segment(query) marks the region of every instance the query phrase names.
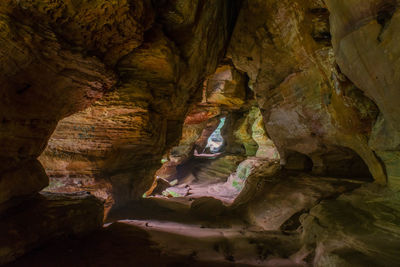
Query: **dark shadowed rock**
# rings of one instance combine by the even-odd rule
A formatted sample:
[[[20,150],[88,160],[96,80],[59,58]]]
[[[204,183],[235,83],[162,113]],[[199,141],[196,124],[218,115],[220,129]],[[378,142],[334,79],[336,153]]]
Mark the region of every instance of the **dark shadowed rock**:
[[[16,207],[9,209],[1,215],[0,227],[2,230],[0,237],[0,265],[11,261],[31,250],[53,239],[73,235],[77,235],[100,229],[103,222],[103,206],[100,201],[86,192],[80,193],[66,194],[42,193]]]

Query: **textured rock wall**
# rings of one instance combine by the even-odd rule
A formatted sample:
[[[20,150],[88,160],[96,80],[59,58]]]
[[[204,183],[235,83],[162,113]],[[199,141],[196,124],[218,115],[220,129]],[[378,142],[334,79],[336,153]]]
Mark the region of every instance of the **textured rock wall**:
[[[400,158],[400,108],[398,104],[400,93],[398,89],[400,68],[398,59],[400,51],[398,47],[400,20],[399,2],[395,0],[385,1],[376,0],[360,1],[354,0],[342,2],[327,0],[327,5],[331,14],[330,18],[331,26],[332,42],[337,62],[341,69],[351,80],[359,88],[370,98],[374,101],[379,108],[380,113],[372,131],[369,141],[369,145],[377,154],[385,164],[388,177],[389,185],[395,188],[400,188]]]
[[[382,165],[369,146],[368,141],[378,110],[373,102],[369,99],[350,81],[340,71],[336,64],[330,37],[329,13],[323,1],[244,1],[230,44],[229,55],[237,68],[247,73],[250,79],[250,86],[254,91],[266,125],[266,130],[278,149],[283,165],[289,155],[295,152],[301,153],[311,158],[313,162],[313,173],[329,174],[335,161],[325,155],[334,154],[355,162],[357,153],[367,165],[375,180],[380,183],[386,183],[386,176]]]
[[[148,1],[57,1],[5,0],[0,3],[0,138],[0,208],[2,224],[0,263],[4,263],[55,237],[97,229],[102,226],[103,212],[103,204],[92,196],[85,196],[81,198],[57,197],[43,199],[35,194],[48,184],[48,178],[37,158],[43,151],[59,120],[85,109],[112,89],[117,82],[119,76],[113,70],[118,60],[143,43],[144,33],[152,22],[154,17]]]
[[[143,38],[145,20],[145,8],[141,2],[131,8],[126,1],[118,2],[100,1],[94,2],[84,1],[77,3],[57,1],[26,1],[1,1],[0,6],[0,46],[2,58],[0,62],[2,70],[0,77],[1,89],[0,122],[1,128],[0,137],[1,151],[0,173],[7,170],[8,175],[1,175],[2,183],[10,183],[11,171],[26,172],[33,171],[29,163],[43,151],[50,136],[56,126],[58,120],[85,108],[98,99],[116,83],[116,76],[101,59],[120,44],[130,40],[138,46]],[[25,188],[24,195],[35,192],[46,184],[40,183],[30,188]],[[8,197],[21,195],[21,189],[16,192],[9,192]],[[120,34],[118,27],[128,30],[126,35]],[[104,20],[98,21],[97,16],[104,16]],[[98,38],[107,35],[105,39]],[[105,9],[100,8],[103,4]]]
[[[36,158],[43,152],[52,133],[56,130],[46,151],[40,159],[51,176],[64,178],[59,183],[68,182],[67,191],[75,191],[74,186],[78,185],[106,201],[106,210],[112,203],[111,193],[116,196],[115,201],[119,203],[137,196],[147,188],[165,150],[177,141],[181,133],[181,126],[189,106],[200,97],[199,90],[205,77],[214,71],[220,59],[224,56],[228,40],[232,31],[239,1],[158,1],[142,0],[58,1],[6,0],[0,2],[0,65],[2,69],[0,76],[0,211],[8,220],[3,228],[10,235],[21,232],[16,244],[11,243],[12,236],[5,236],[0,262],[4,262],[29,250],[41,243],[63,234],[69,234],[77,226],[82,232],[100,227],[103,214],[100,203],[86,206],[84,201],[73,201],[73,208],[69,210],[68,203],[61,201],[54,204],[61,209],[53,210],[53,204],[29,198],[48,184],[48,178]],[[24,237],[26,217],[33,221],[35,235]],[[13,218],[12,207],[19,204],[16,210],[21,212]],[[21,207],[35,201],[29,211]],[[96,222],[83,229],[86,223],[91,224],[91,218]],[[64,217],[57,212],[63,212],[63,206],[66,213]],[[85,212],[91,216],[85,219]]]
[[[158,1],[153,3],[154,12],[147,16],[155,15],[155,21],[144,34],[140,46],[130,51],[117,61],[105,58],[106,61],[115,62],[115,69],[119,76],[118,83],[113,91],[87,109],[63,120],[59,123],[46,151],[40,159],[50,177],[71,177],[84,184],[88,181],[99,180],[112,185],[112,192],[108,189],[103,190],[108,196],[113,193],[116,202],[121,203],[141,196],[151,184],[154,173],[160,166],[161,158],[165,151],[178,141],[185,116],[191,103],[200,98],[199,90],[205,77],[214,71],[223,55],[233,26],[232,22],[236,8],[235,2],[217,1]]]
[[[224,60],[214,73],[207,78],[203,85],[203,94],[202,101],[196,104],[186,117],[181,136],[178,146],[173,147],[165,157],[165,163],[156,173],[156,178],[161,178],[171,181],[178,179],[180,183],[190,183],[194,181],[205,181],[209,184],[227,180],[231,173],[235,171],[239,162],[244,160],[246,156],[254,156],[272,159],[278,159],[279,155],[273,143],[266,134],[262,117],[260,111],[256,106],[253,95],[246,85],[246,75],[236,70],[228,60]],[[221,118],[225,119],[224,124],[221,129],[221,134],[223,138],[223,144],[221,150],[213,156],[206,148],[208,139],[220,123]],[[156,188],[156,183],[151,187]],[[166,181],[160,181],[161,185]]]
[[[191,157],[194,148],[202,150],[208,137],[217,125],[219,116],[228,116],[223,132],[229,153],[277,159],[275,145],[287,170],[309,170],[321,175],[366,179],[365,164],[377,182],[400,188],[400,117],[398,81],[399,2],[394,0],[244,0],[231,38],[240,1],[152,0],[71,1],[53,0],[2,0],[0,5],[0,210],[4,235],[0,235],[0,263],[6,262],[47,240],[64,234],[85,232],[101,226],[102,204],[90,196],[46,196],[23,199],[34,194],[47,185],[48,178],[37,158],[44,150],[51,135],[49,145],[40,159],[53,182],[50,188],[56,190],[60,185],[68,191],[84,189],[105,200],[107,210],[115,202],[119,204],[138,197],[149,187],[163,155],[175,145],[170,154],[175,161],[166,167],[167,172]],[[249,222],[268,230],[301,231],[304,247],[296,256],[318,266],[394,265],[398,262],[399,230],[398,193],[370,184],[348,194],[340,195],[359,186],[358,182],[300,175],[285,171],[277,173],[280,166],[265,159],[250,158],[239,166],[237,175],[244,189],[234,204],[245,211]],[[230,155],[215,161],[190,162],[194,174],[204,180],[217,177],[223,180],[243,158]],[[256,99],[258,108],[251,101],[245,85],[247,80]],[[229,44],[229,59],[217,68]],[[202,85],[204,103],[199,105]],[[27,217],[31,227],[26,227]],[[211,201],[211,207],[219,201]]]
[[[399,206],[400,200],[398,192],[382,187],[374,185],[365,185],[350,193],[344,194],[334,200],[324,200],[310,210],[309,214],[304,214],[300,218],[303,229],[302,233],[303,253],[312,253],[313,257],[312,262],[313,266],[396,266],[400,260],[398,250],[400,246],[399,229]]]

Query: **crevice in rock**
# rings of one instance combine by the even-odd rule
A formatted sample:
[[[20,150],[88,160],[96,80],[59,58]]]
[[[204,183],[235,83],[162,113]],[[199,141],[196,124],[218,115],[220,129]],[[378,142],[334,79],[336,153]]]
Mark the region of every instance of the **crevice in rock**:
[[[390,22],[393,16],[396,11],[398,6],[398,2],[395,0],[391,0],[389,1],[384,1],[380,3],[377,7],[377,11],[378,10],[376,19],[379,25],[380,23],[381,27],[381,30],[377,38],[379,42],[382,42],[381,37],[385,30],[387,26]]]
[[[313,25],[313,27],[312,38],[318,43],[322,44],[326,46],[331,46],[331,37],[329,19],[329,12],[327,8],[317,7],[318,8],[313,8],[309,10],[309,11]]]
[[[300,216],[304,214],[308,214],[309,210],[308,209],[304,209],[298,212],[297,212],[293,215],[286,221],[281,225],[280,230],[284,232],[290,231],[294,231],[298,229],[301,225],[300,218]]]

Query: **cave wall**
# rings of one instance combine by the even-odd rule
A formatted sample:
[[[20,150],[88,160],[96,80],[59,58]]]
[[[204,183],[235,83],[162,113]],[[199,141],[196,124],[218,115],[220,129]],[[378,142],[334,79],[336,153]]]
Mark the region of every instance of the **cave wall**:
[[[48,185],[48,177],[37,157],[42,154],[50,137],[49,145],[40,159],[49,174],[58,177],[73,177],[72,183],[91,184],[94,179],[102,179],[99,190],[88,187],[83,188],[107,202],[113,193],[118,204],[139,196],[151,183],[164,151],[179,140],[182,124],[188,109],[195,100],[201,98],[201,85],[205,77],[214,71],[220,59],[224,56],[240,1],[131,1],[127,0],[97,1],[57,1],[8,0],[0,2],[0,40],[1,46],[0,103],[0,213],[5,223],[3,230],[12,235],[0,238],[0,264],[7,262],[40,244],[56,237],[95,230],[102,226],[103,204],[88,194],[35,194]],[[18,227],[28,220],[32,218],[32,229],[39,229],[29,238],[23,238],[26,229]],[[66,214],[65,220],[57,220],[55,214]],[[35,211],[43,215],[30,218]]]
[[[149,16],[155,17],[143,35],[143,40],[137,48],[131,50],[116,61],[114,67],[119,78],[114,90],[88,108],[59,122],[46,150],[40,159],[50,176],[56,178],[71,178],[89,188],[94,184],[102,183],[102,196],[107,199],[112,195],[117,204],[140,197],[152,183],[154,173],[161,165],[160,163],[163,153],[179,140],[184,119],[189,108],[196,99],[201,99],[200,91],[204,78],[215,70],[219,61],[225,55],[225,49],[231,33],[236,9],[236,2],[216,1],[160,1],[154,2]]]
[[[117,81],[115,73],[100,58],[105,57],[108,51],[119,51],[118,45],[129,42],[133,48],[141,43],[146,25],[146,9],[141,1],[130,9],[126,0],[117,4],[104,1],[98,2],[66,3],[50,1],[2,1],[0,5],[1,43],[1,62],[2,72],[0,77],[1,85],[1,128],[0,139],[2,159],[0,165],[2,192],[7,192],[7,198],[1,199],[4,201],[10,198],[37,192],[47,184],[47,180],[39,163],[35,161],[45,148],[47,141],[57,125],[57,121],[87,107],[102,96],[104,92],[109,91]],[[13,190],[21,186],[21,179],[12,178],[23,173],[41,178],[26,184],[25,190]],[[119,26],[127,31],[124,35],[118,33]],[[99,24],[96,16],[104,16],[104,20]],[[108,37],[103,39],[98,37],[103,35]],[[103,27],[106,23],[111,27]],[[123,16],[127,20],[120,20]],[[99,8],[103,4],[104,9]]]
[[[328,175],[331,168],[323,159],[325,154],[338,153],[341,147],[352,150],[364,160],[376,181],[385,185],[386,175],[383,166],[368,143],[374,123],[380,111],[373,101],[363,94],[359,87],[345,76],[337,65],[331,41],[329,17],[329,11],[323,1],[244,1],[230,44],[228,55],[239,70],[246,72],[250,79],[249,83],[254,92],[263,116],[267,132],[279,151],[282,164],[285,164],[286,158],[295,152],[301,153],[313,159],[313,173]]]
[[[396,53],[397,1],[369,1],[363,5],[355,0],[344,4],[333,1],[244,1],[231,39],[235,15],[240,2],[174,1],[124,1],[38,2],[25,1],[2,1],[1,6],[2,75],[1,165],[2,177],[0,185],[4,201],[14,196],[31,194],[46,186],[48,180],[36,159],[44,149],[52,131],[56,131],[41,159],[51,176],[104,180],[119,185],[114,188],[121,201],[139,196],[151,181],[153,172],[160,166],[161,155],[180,138],[181,126],[189,106],[200,99],[200,88],[204,78],[215,70],[229,42],[229,56],[236,68],[248,75],[249,85],[254,92],[263,116],[267,133],[277,146],[283,164],[292,153],[302,153],[313,159],[313,173],[328,174],[333,167],[323,159],[328,155],[348,148],[363,159],[377,182],[385,184],[388,172],[390,185],[396,187],[398,172],[398,135],[396,99]],[[236,108],[242,104],[241,96],[222,98],[223,94],[214,92],[209,101]],[[32,179],[22,191],[17,178],[24,172],[35,172],[38,178]],[[222,67],[209,87],[216,92],[226,71]]]
[[[400,51],[398,47],[400,20],[399,1],[394,0],[386,1],[371,0],[365,1],[358,1],[354,0],[341,3],[334,1],[326,0],[330,13],[331,31],[333,48],[337,62],[344,74],[378,106],[380,113],[373,127],[369,142],[369,147],[376,152],[386,167],[389,185],[394,188],[400,188],[399,154],[400,142],[400,108],[398,104],[400,93],[398,89],[399,77],[399,64],[398,60]]]

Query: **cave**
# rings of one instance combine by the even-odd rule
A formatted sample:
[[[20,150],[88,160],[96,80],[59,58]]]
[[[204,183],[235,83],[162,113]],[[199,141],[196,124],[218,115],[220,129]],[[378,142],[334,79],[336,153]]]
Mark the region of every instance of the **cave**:
[[[400,11],[395,0],[229,0],[120,0],[116,1],[2,0],[0,7],[0,266],[114,266],[399,266],[400,260],[400,90],[400,63],[398,49]]]

